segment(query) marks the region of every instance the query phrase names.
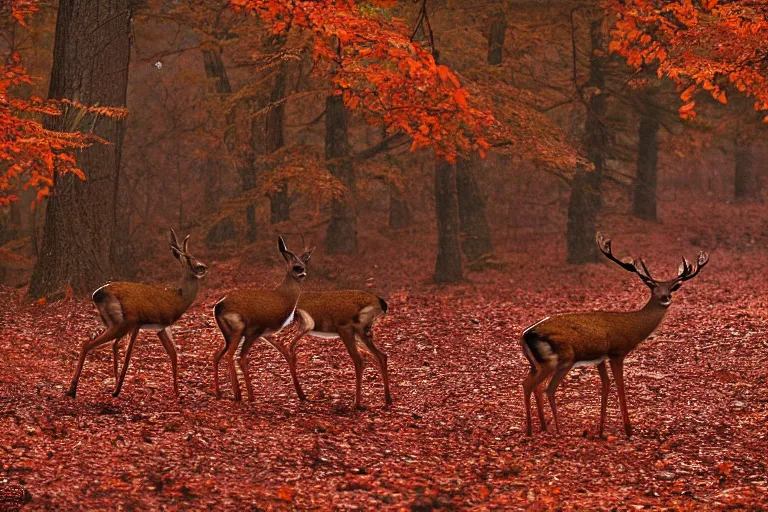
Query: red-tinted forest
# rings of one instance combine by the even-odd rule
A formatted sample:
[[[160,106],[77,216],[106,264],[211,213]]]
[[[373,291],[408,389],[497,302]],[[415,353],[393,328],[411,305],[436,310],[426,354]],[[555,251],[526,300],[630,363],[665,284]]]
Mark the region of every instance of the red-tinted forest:
[[[0,6],[0,510],[86,509],[91,510],[762,510],[768,505],[767,340],[768,209],[763,188],[768,154],[768,7],[752,0],[556,0],[548,1],[6,0]],[[600,434],[601,397],[607,397],[605,423]],[[527,432],[526,401],[530,401],[532,433]]]

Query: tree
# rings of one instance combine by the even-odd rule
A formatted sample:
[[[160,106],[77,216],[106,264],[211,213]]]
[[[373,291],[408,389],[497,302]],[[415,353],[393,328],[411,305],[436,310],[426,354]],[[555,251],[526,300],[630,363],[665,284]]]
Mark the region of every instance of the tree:
[[[637,165],[637,174],[633,197],[633,214],[640,219],[652,221],[657,221],[657,203],[656,199],[658,176],[657,164],[658,160],[658,135],[660,124],[657,111],[648,94],[641,96]]]
[[[94,118],[87,113],[91,132],[110,143],[90,146],[76,152],[78,165],[89,180],[85,181],[72,173],[64,173],[54,166],[46,214],[42,248],[34,269],[29,295],[33,297],[48,296],[70,285],[77,294],[89,291],[111,278],[130,273],[130,258],[120,236],[128,231],[121,223],[118,211],[120,157],[123,128],[121,120],[113,118]],[[49,98],[63,102],[72,101],[116,107],[125,107],[130,49],[131,15],[127,0],[62,0],[59,4]],[[63,132],[72,128],[72,114],[47,118],[47,129]]]

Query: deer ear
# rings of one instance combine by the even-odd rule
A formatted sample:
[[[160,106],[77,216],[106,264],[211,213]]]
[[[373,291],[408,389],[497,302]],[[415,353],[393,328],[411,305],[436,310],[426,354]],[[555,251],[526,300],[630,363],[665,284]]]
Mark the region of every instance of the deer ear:
[[[287,248],[282,236],[278,236],[278,248],[281,253],[284,254],[287,252]]]
[[[179,248],[179,243],[174,230],[170,228],[169,237],[169,242],[172,247],[176,247]]]
[[[181,248],[184,253],[188,253],[188,242],[190,238],[191,234],[188,234],[185,238],[181,245]]]
[[[300,257],[300,258],[306,265],[310,259],[312,255],[315,250],[315,246],[312,246],[312,247],[305,251]]]

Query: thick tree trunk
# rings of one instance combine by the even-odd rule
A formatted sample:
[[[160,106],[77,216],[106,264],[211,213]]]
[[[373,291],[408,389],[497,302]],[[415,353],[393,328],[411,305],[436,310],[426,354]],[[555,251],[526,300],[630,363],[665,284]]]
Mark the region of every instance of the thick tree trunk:
[[[606,105],[603,46],[602,19],[596,19],[591,22],[590,27],[591,45],[589,90],[591,95],[587,103],[587,117],[585,125],[585,143],[589,159],[594,165],[594,171],[580,169],[572,182],[572,191],[568,211],[567,234],[568,263],[584,263],[598,261],[599,256],[594,239],[598,214],[601,207],[601,186],[602,176],[605,165],[605,155],[607,143],[607,127],[605,123]]]
[[[270,155],[284,146],[284,102],[286,91],[286,64],[281,64],[270,93],[270,102],[274,105],[266,115],[266,147],[266,154]],[[270,218],[272,224],[290,220],[290,206],[287,187],[285,185],[275,193],[270,196]],[[282,47],[282,42],[276,42],[275,47]]]
[[[117,215],[120,154],[123,134],[122,122],[100,117],[95,124],[94,133],[110,142],[110,145],[98,144],[77,153],[78,164],[88,178],[84,182],[71,174],[54,176],[54,185],[47,207],[42,247],[35,267],[29,292],[30,297],[50,296],[64,289],[69,282],[77,294],[87,293],[110,279],[130,275],[130,255],[127,250],[127,215]],[[111,106],[125,106],[128,80],[131,15],[127,0],[61,0],[59,4],[49,96],[53,99],[68,98],[88,105]],[[46,119],[48,127],[59,130],[66,130],[72,127],[72,115]]]
[[[408,206],[408,204],[402,197],[401,191],[397,189],[398,188],[391,184],[389,186],[389,196],[390,200],[389,207],[388,225],[390,229],[401,229],[409,227],[413,223],[412,215]]]
[[[463,251],[470,263],[494,251],[490,232],[485,212],[485,199],[479,188],[473,172],[473,160],[458,158],[456,166],[456,185]]]
[[[737,144],[735,149],[734,186],[734,196],[736,200],[745,201],[752,201],[760,198],[761,192],[761,186],[759,174],[755,168],[753,158],[751,145],[747,143]]]
[[[325,129],[325,154],[329,171],[343,184],[346,189],[344,196],[333,200],[331,218],[326,234],[325,244],[327,252],[334,254],[343,253],[348,254],[357,251],[356,214],[354,206],[355,192],[355,181],[354,168],[349,156],[348,132],[343,99],[341,95],[331,95],[326,98]]]
[[[494,18],[489,29],[487,62],[488,64],[497,66],[502,64],[503,54],[503,49],[505,38],[505,34],[507,26],[503,11],[499,11],[494,14]]]
[[[660,125],[655,112],[649,108],[641,116],[639,131],[638,158],[637,165],[637,176],[634,191],[633,213],[637,217],[644,220],[657,221],[657,203],[656,199],[657,183],[657,168],[658,148],[657,137]]]
[[[438,157],[435,166],[435,196],[438,239],[438,252],[434,276],[434,280],[439,283],[455,283],[463,280],[462,261],[459,227],[459,208],[456,187],[456,166]]]

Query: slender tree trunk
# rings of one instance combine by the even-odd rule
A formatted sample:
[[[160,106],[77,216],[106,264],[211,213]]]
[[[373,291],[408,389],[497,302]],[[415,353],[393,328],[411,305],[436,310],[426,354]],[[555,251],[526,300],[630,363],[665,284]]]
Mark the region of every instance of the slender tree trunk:
[[[494,251],[490,231],[485,213],[486,201],[479,188],[473,172],[473,161],[465,158],[458,158],[456,166],[456,185],[462,242],[462,249],[469,262],[473,262]]]
[[[130,274],[130,256],[127,250],[127,230],[118,219],[127,219],[127,215],[117,215],[120,152],[123,134],[122,122],[106,118],[99,118],[93,130],[95,134],[109,141],[110,145],[98,144],[77,153],[78,164],[88,178],[84,182],[71,174],[61,175],[55,172],[53,189],[47,206],[42,247],[35,267],[29,292],[30,297],[51,296],[63,290],[68,283],[78,295],[88,292],[110,279]],[[88,105],[111,106],[125,106],[128,78],[131,15],[127,0],[61,0],[59,4],[49,96],[53,99],[68,98]],[[67,131],[72,125],[72,115],[46,119],[48,128]]]
[[[390,229],[402,229],[410,226],[413,222],[412,215],[409,209],[408,204],[402,197],[401,191],[397,189],[398,188],[391,184],[389,186],[389,199],[390,197],[388,223]]]
[[[755,168],[752,152],[752,146],[748,143],[737,143],[735,150],[734,185],[734,198],[741,201],[752,201],[760,198],[761,194],[761,186],[759,174]]]
[[[633,212],[636,217],[644,220],[657,221],[657,203],[656,199],[657,185],[657,164],[658,150],[657,137],[660,125],[655,110],[647,108],[642,114],[640,122],[637,169],[637,177],[634,190]]]
[[[505,34],[507,26],[503,11],[500,10],[495,13],[489,29],[487,64],[499,66],[502,64],[503,54],[503,49],[505,38]]]
[[[284,101],[286,93],[286,76],[287,68],[282,62],[270,93],[270,102],[274,105],[266,115],[266,154],[269,155],[284,147]],[[270,196],[270,218],[272,224],[290,220],[290,205],[287,186],[283,185],[279,190]],[[282,48],[283,44],[282,39],[272,43],[275,48]]]
[[[459,208],[456,187],[456,166],[438,156],[435,167],[435,196],[438,238],[438,252],[434,276],[434,280],[439,283],[455,283],[463,280],[462,261],[459,227]]]
[[[607,127],[605,123],[606,105],[603,46],[602,19],[594,19],[590,25],[591,46],[589,91],[591,95],[587,102],[587,117],[585,125],[585,143],[589,159],[594,166],[594,170],[579,169],[571,185],[572,191],[568,210],[567,233],[568,263],[584,263],[598,261],[599,256],[594,239],[598,214],[601,208],[601,186],[602,176],[605,165],[605,155],[607,143]]]
[[[249,164],[241,168],[239,172],[243,192],[250,195],[246,208],[245,214],[246,222],[246,240],[250,243],[256,242],[257,238],[256,213],[256,206],[251,193],[256,187],[256,180],[259,173],[263,168],[262,156],[265,152],[265,143],[264,123],[262,118],[258,117],[252,117],[250,125],[250,153]]]
[[[223,61],[221,48],[207,48],[202,50],[203,59],[206,78],[211,81],[211,92],[221,96],[229,96],[232,92],[232,87]],[[221,160],[211,153],[207,159],[204,171],[203,181],[205,186],[204,193],[204,204],[207,212],[217,211],[221,196],[221,179],[220,174]],[[224,147],[231,156],[235,150],[235,144],[233,136],[234,130],[234,110],[227,115],[224,137]]]
[[[328,167],[332,175],[339,179],[346,189],[344,196],[333,200],[331,218],[326,234],[325,244],[327,252],[332,254],[343,253],[353,253],[357,250],[356,213],[353,205],[356,194],[354,168],[349,156],[348,132],[343,97],[339,95],[331,95],[326,98],[325,129],[325,155]]]

